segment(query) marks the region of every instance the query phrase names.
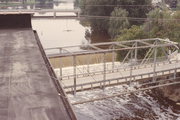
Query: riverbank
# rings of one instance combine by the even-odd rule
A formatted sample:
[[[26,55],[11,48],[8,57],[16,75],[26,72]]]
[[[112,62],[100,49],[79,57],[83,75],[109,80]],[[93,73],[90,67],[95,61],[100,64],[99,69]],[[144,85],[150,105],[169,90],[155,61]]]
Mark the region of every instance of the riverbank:
[[[162,104],[167,107],[167,106],[172,108],[172,109],[175,113],[180,114],[180,84],[176,84],[178,85],[174,85],[166,86],[154,89],[150,95],[155,98],[159,101],[163,102],[160,104]],[[178,77],[180,76],[180,72],[177,76]],[[180,79],[176,79],[176,81],[179,81]],[[164,79],[166,78],[161,78]]]
[[[161,98],[164,98],[168,103],[174,107],[174,108],[179,110],[179,114],[180,112],[180,84],[176,84],[178,85],[167,86],[156,89],[156,91],[159,92],[157,93],[163,97]]]
[[[169,108],[172,109],[173,112],[177,114],[180,114],[180,105],[178,103],[180,102],[176,102],[168,96],[165,96],[165,91],[160,90],[160,88],[157,89],[155,89],[151,91],[153,92],[149,93],[148,94],[158,101],[159,101],[160,104],[166,107],[167,110]],[[174,86],[170,86],[168,87],[172,87]],[[168,91],[168,88],[167,89]]]

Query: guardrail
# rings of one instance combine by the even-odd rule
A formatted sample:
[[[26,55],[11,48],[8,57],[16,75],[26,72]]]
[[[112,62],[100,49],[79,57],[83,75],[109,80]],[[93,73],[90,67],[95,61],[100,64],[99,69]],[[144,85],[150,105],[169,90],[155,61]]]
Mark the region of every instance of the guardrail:
[[[135,75],[123,77],[116,77],[118,78],[108,79],[99,81],[91,82],[82,84],[78,84],[77,83],[76,88],[74,88],[74,85],[66,86],[64,86],[64,88],[66,91],[67,92],[73,92],[74,90],[75,89],[78,91],[81,91],[86,89],[101,88],[102,88],[103,84],[105,83],[106,86],[109,86],[123,84],[128,84],[132,82],[144,81],[148,79],[152,79],[154,76],[154,72],[149,72],[151,73],[147,73]],[[164,76],[170,76],[168,75],[172,74],[174,79],[176,79],[177,75],[180,71],[180,67],[178,68],[176,68],[158,71],[155,72],[156,76],[156,80],[159,77],[166,75]],[[146,85],[148,83],[147,81]],[[134,79],[131,79],[132,78]]]
[[[128,65],[124,66],[119,62],[119,65],[115,65],[113,69],[111,64],[107,64],[106,67],[105,73],[107,74],[114,73],[122,71],[130,71],[131,69],[133,70],[146,68],[150,68],[154,66],[154,63],[149,63],[141,65],[139,64],[132,66],[132,69],[131,66]],[[97,67],[104,67],[103,66],[103,62],[101,65],[97,66],[96,66],[96,70],[95,71],[89,70],[87,70],[92,68],[88,67],[83,67],[87,65],[83,65],[82,69],[81,67],[80,69],[77,65],[76,69],[77,69],[82,73],[77,73],[76,76],[77,78],[81,78],[85,77],[90,76],[101,74],[103,74],[104,71],[102,70],[97,70]],[[170,61],[167,60],[165,61],[156,62],[157,67],[160,66],[164,65],[169,64],[179,63],[180,61],[180,60],[176,60]],[[72,73],[66,75],[62,75],[62,77],[60,76],[58,77],[62,80],[66,80],[71,79],[76,75],[73,74],[73,70]],[[64,69],[63,71],[62,69],[63,74],[66,74]],[[84,71],[84,68],[88,68],[86,69]],[[69,68],[67,71],[70,70]],[[126,62],[125,64],[127,64]],[[104,68],[100,68],[102,69]]]

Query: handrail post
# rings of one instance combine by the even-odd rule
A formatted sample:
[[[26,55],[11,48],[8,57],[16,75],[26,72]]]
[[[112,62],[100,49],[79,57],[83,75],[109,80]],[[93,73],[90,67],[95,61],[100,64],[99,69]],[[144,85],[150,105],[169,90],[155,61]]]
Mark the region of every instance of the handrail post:
[[[59,57],[59,73],[60,71],[59,75],[61,75],[59,77],[61,81],[62,79],[62,64],[61,57]],[[59,51],[60,55],[62,52],[62,48],[60,48]]]
[[[103,78],[104,82],[103,83],[103,91],[105,89],[106,81],[106,61],[105,57],[106,53],[103,53],[103,67],[104,65],[103,70],[104,68],[103,74]]]
[[[153,65],[154,63],[153,70],[153,81],[157,80],[156,79],[156,69],[157,55],[157,47],[155,47],[154,50],[154,58]],[[157,42],[157,40],[155,44],[156,46]]]
[[[177,67],[177,58],[175,62],[174,75],[174,79],[176,79],[177,70],[176,65]]]
[[[56,18],[56,12],[54,10],[54,18]]]
[[[73,90],[74,93],[72,94],[76,95],[76,78],[77,80],[76,75],[76,56],[73,56],[73,67],[74,71],[73,69],[74,82],[74,92]]]
[[[112,55],[112,72],[114,72],[115,64],[115,53],[114,49],[115,47],[113,43],[112,50],[113,48]]]
[[[135,45],[135,57],[134,55],[135,59],[136,60],[137,60],[137,56],[138,48],[137,50],[138,42],[136,40]]]
[[[89,61],[90,55],[91,54],[87,55],[86,59],[87,57],[87,69],[88,77],[90,73],[89,68],[90,70],[89,66],[90,62]],[[88,52],[89,50],[89,44],[88,46]],[[88,56],[89,56],[89,57],[88,58]]]
[[[77,15],[77,17],[80,18],[80,12],[78,10]]]
[[[132,62],[133,55],[133,51],[131,51],[131,56],[130,69],[130,83],[131,85],[132,77],[132,72],[133,68],[132,70],[133,64],[133,60]]]

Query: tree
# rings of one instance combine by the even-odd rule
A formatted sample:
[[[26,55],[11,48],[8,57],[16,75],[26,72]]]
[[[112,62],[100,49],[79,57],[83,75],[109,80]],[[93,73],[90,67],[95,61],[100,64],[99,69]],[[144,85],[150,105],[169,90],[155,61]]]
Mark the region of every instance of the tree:
[[[132,26],[131,28],[122,30],[120,34],[121,34],[116,40],[120,41],[125,40],[139,39],[148,38],[169,38],[169,39],[174,41],[179,42],[180,34],[180,21],[179,23],[180,15],[180,11],[174,12],[171,11],[167,9],[166,10],[162,10],[158,8],[157,9],[150,11],[147,16],[148,16],[147,21],[143,25],[139,26]]]
[[[125,10],[117,7],[116,6],[114,10],[111,14],[111,16],[109,22],[109,26],[108,31],[111,36],[111,38],[114,38],[121,33],[119,32],[125,28],[128,28],[129,24],[129,22],[127,18],[128,14],[129,13]],[[122,17],[122,19],[116,18],[117,17]]]
[[[144,26],[144,31],[149,31],[149,36],[152,37],[169,38],[169,39],[174,41],[179,42],[180,34],[180,21],[179,23],[180,15],[180,11],[174,12],[171,11],[167,9],[162,11],[161,9],[156,9],[152,11],[148,14],[148,17],[150,21],[145,23]],[[149,30],[146,29],[148,28]]]
[[[148,17],[147,16],[147,14],[150,10],[151,12],[152,6],[152,0],[118,0],[118,4],[121,5],[125,5],[120,7],[124,9],[129,13],[128,17],[144,18]],[[139,25],[144,23],[144,21],[134,20],[130,20],[129,23],[130,21],[130,25]]]
[[[79,6],[81,10],[81,15],[97,16],[110,16],[111,12],[113,11],[114,7],[107,8],[107,6],[100,6],[103,5],[113,4],[115,0],[83,0],[79,0]],[[99,43],[101,39],[100,38],[104,39],[105,42],[106,40],[110,38],[108,32],[108,28],[109,26],[108,21],[109,23],[109,18],[105,18],[101,17],[97,18],[98,17],[92,17],[90,18],[86,17],[86,19],[81,21],[80,23],[85,23],[85,25],[90,25],[91,29],[91,33],[90,38],[92,42],[99,41]],[[76,2],[77,4],[77,1]]]
[[[114,1],[116,0],[81,0],[80,3],[81,12],[83,12],[80,14],[84,15],[95,16],[110,16],[111,13],[114,9],[114,7],[108,7],[107,9],[107,6],[100,6],[103,5],[114,4]],[[108,22],[109,20],[105,18],[92,18],[94,19],[88,18],[90,19],[87,19],[90,23],[92,29],[95,29],[95,31],[102,31],[107,32],[108,28]]]
[[[121,30],[121,34],[117,37],[116,41],[125,41],[137,39],[144,39],[148,37],[148,35],[145,31],[144,33],[143,26],[132,25],[134,26],[130,26],[132,27],[128,29],[127,28],[123,30]],[[119,51],[117,55],[118,55],[117,58],[119,60],[123,60],[123,59],[126,55],[128,51],[126,50],[122,51]],[[142,59],[147,51],[147,49],[139,49],[138,52],[139,50],[137,57],[138,59]],[[133,45],[128,45],[131,46]]]
[[[130,21],[129,19],[113,20],[114,19],[113,16],[122,17],[141,17],[146,18],[146,14],[151,10],[151,0],[107,0],[76,0],[76,3],[79,3],[79,6],[81,10],[81,15],[94,16],[94,17],[85,19],[89,22],[92,29],[92,31],[101,32],[99,33],[107,34],[109,33],[111,37],[115,37],[119,32],[122,28],[126,28],[126,26],[137,25],[143,24],[145,22],[143,21],[132,20]],[[114,31],[113,28],[114,26],[115,28],[114,27]],[[106,17],[109,16],[111,17]],[[117,26],[115,27],[116,24]]]
[[[116,41],[120,41],[137,39],[152,38],[161,38],[165,39],[167,38],[171,40],[176,42],[180,42],[179,37],[180,39],[180,21],[179,23],[180,17],[180,11],[174,12],[167,10],[156,9],[148,13],[148,21],[142,25],[140,26],[132,26],[131,28],[122,30],[120,35],[117,37]],[[145,50],[141,50],[138,55],[138,58],[143,58],[146,50],[144,49]],[[126,51],[118,54],[119,60],[125,56],[127,52]],[[158,52],[159,57],[162,53],[163,52]]]
[[[144,31],[142,27],[143,26],[139,26],[133,25],[131,28],[122,30],[121,33],[122,34],[118,36],[116,40],[117,41],[124,41],[138,39],[142,39],[147,38],[147,35]]]

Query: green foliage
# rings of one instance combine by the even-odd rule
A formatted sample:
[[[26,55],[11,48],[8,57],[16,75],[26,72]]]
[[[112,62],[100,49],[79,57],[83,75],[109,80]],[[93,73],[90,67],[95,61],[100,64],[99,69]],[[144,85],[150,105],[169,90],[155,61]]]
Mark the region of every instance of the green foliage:
[[[129,26],[129,22],[127,18],[128,14],[128,12],[126,10],[116,7],[112,13],[111,12],[111,16],[110,18],[108,31],[111,36],[111,38],[115,38],[116,36],[120,34],[120,31]],[[123,17],[123,19],[115,18],[117,17]]]
[[[153,38],[167,38],[171,40],[176,42],[180,42],[180,21],[179,23],[180,15],[180,11],[174,12],[167,10],[156,9],[150,12],[149,11],[148,18],[149,18],[147,22],[140,26],[132,26],[131,28],[122,30],[121,33],[116,40],[117,41],[132,40],[136,39]],[[145,49],[140,51],[138,55],[138,58],[142,58],[144,57],[144,53],[148,50]],[[126,54],[127,52],[125,51],[118,54],[118,59],[121,60],[121,56],[123,58]],[[163,54],[161,50],[158,50],[158,56],[162,56],[162,54]]]
[[[152,4],[152,0],[117,0],[118,2],[118,4],[122,5],[126,5],[121,7],[126,10],[126,12],[127,10],[129,14],[128,17],[144,18],[148,17],[147,16],[146,14],[152,9],[151,2]],[[144,21],[140,21],[133,20],[129,21],[130,23],[130,25],[139,25],[144,23]],[[127,5],[133,5],[131,6],[125,6]],[[138,5],[143,5],[141,6],[136,6]]]
[[[163,10],[163,11],[159,9],[155,9],[148,14],[148,18],[151,20],[147,22],[144,25],[144,31],[149,32],[149,37],[153,38],[157,37],[162,38],[169,38],[170,40],[180,42],[179,40],[180,36],[180,23],[178,19],[180,19],[180,11],[174,12],[173,12],[169,10]]]
[[[121,41],[139,39],[143,39],[147,38],[148,34],[147,36],[146,32],[143,31],[143,27],[141,26],[139,26],[133,25],[131,28],[122,30],[121,33],[122,34],[118,36],[116,40],[117,41]],[[118,54],[117,59],[119,60],[123,60],[123,59],[126,55],[128,51],[124,50],[125,51],[120,51]],[[147,50],[148,49],[142,49],[137,51],[140,51],[138,52],[138,56],[137,56],[139,59],[143,58]],[[128,45],[131,46],[133,45]]]
[[[180,11],[174,12],[167,10],[156,9],[150,12],[149,11],[148,17],[148,21],[142,25],[140,26],[132,26],[131,28],[122,30],[121,33],[121,34],[116,40],[120,41],[125,40],[141,39],[146,38],[168,38],[173,41],[180,42],[179,40],[180,36],[180,21],[179,23],[180,15]]]
[[[131,28],[122,30],[121,33],[122,34],[118,36],[116,40],[117,41],[131,40],[138,39],[142,39],[147,38],[147,34],[143,31],[142,26],[137,26],[133,25]]]
[[[97,16],[109,16],[111,13],[113,9],[112,7],[108,8],[105,6],[90,6],[93,5],[104,5],[113,4],[113,1],[115,0],[109,0],[111,1],[107,0],[80,0],[79,2],[81,11],[82,13],[80,14],[84,15]],[[106,19],[100,18],[102,19],[95,18],[93,19],[89,18],[91,19],[87,19],[89,22],[91,26],[91,28],[96,30],[97,31],[107,31],[108,29],[108,21],[110,20]]]
[[[94,16],[100,16],[99,18],[95,17],[86,19],[90,24],[92,31],[97,31],[95,32],[101,31],[99,32],[109,33],[112,38],[116,37],[117,33],[118,35],[122,29],[132,25],[134,24],[137,25],[144,23],[144,21],[140,21],[134,20],[129,21],[127,18],[125,20],[124,18],[114,19],[113,17],[146,17],[146,14],[150,11],[151,7],[151,0],[76,0],[75,2],[77,7],[77,5],[78,3],[81,10],[81,15]],[[130,6],[132,5],[146,5],[144,6]],[[105,16],[111,16],[110,18],[106,17],[102,17]]]

